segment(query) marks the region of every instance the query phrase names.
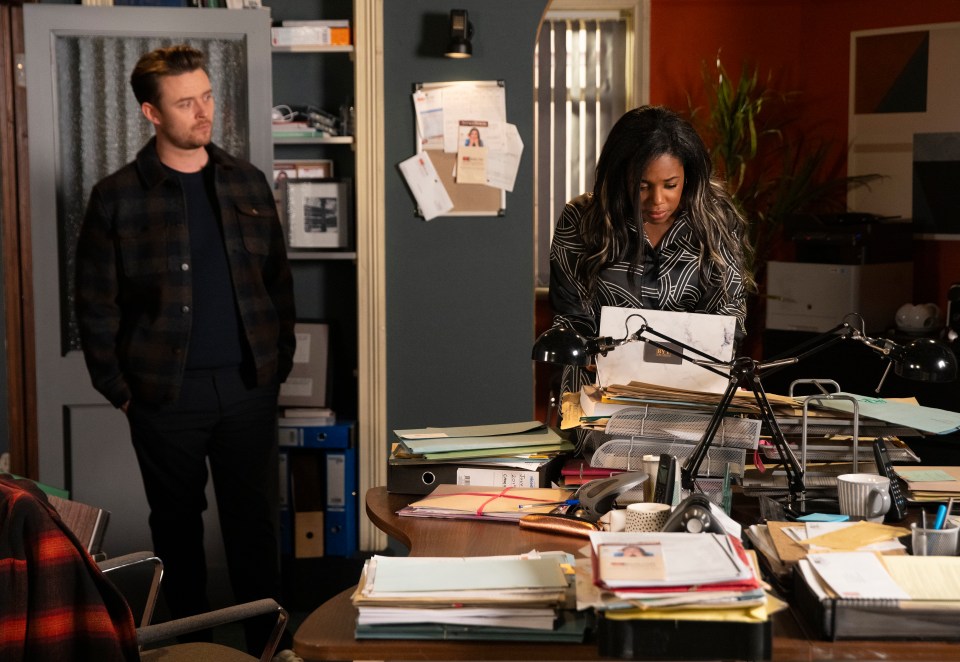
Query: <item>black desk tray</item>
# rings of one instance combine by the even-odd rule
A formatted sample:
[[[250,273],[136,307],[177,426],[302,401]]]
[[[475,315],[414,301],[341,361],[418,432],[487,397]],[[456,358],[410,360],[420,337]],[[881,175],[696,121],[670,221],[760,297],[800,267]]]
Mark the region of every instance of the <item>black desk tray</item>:
[[[848,639],[941,641],[960,641],[960,609],[915,605],[903,609],[895,600],[882,600],[820,599],[806,581],[802,572],[796,571],[795,578],[794,603],[806,624],[818,638],[834,641]]]
[[[771,624],[769,620],[763,623],[741,623],[706,621],[664,620],[609,620],[601,614],[598,619],[597,630],[599,655],[631,660],[713,660],[724,659],[747,660],[770,660],[772,644]]]

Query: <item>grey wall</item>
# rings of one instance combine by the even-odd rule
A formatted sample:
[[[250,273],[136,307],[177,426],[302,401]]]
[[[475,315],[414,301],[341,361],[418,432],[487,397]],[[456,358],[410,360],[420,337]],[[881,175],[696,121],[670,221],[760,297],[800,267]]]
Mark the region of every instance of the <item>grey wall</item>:
[[[453,3],[436,0],[384,0],[386,207],[387,372],[388,422],[390,429],[519,421],[533,418],[533,374],[530,352],[534,338],[533,213],[532,141],[533,137],[533,55],[537,29],[548,0],[476,0]],[[411,94],[414,83],[459,80],[505,80],[508,122],[516,124],[525,146],[514,192],[507,194],[505,217],[440,217],[427,222],[413,214],[415,204],[396,166],[415,152],[415,123]],[[472,59],[456,60],[443,57],[450,8],[467,9],[474,30]]]

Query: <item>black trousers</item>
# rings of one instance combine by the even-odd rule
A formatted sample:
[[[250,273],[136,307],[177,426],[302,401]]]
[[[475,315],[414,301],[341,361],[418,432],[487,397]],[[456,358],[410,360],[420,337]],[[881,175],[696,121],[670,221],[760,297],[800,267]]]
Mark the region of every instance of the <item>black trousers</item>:
[[[178,402],[156,407],[131,402],[127,415],[150,509],[149,522],[156,553],[164,563],[163,592],[173,619],[210,610],[210,605],[206,591],[207,577],[202,514],[207,507],[205,489],[208,477],[207,460],[212,476],[230,581],[237,603],[268,597],[280,599],[278,450],[277,445],[277,408],[278,386],[247,387],[239,368],[186,371]],[[247,642],[252,651],[263,646],[262,624],[247,627]]]

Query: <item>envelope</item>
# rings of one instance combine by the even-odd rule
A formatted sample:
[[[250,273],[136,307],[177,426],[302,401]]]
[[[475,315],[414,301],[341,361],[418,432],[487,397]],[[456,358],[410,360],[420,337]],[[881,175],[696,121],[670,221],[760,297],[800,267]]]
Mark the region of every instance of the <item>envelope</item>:
[[[476,486],[441,484],[426,497],[410,504],[409,508],[421,510],[438,510],[453,511],[475,516],[491,515],[501,517],[514,516],[518,519],[524,515],[535,513],[547,513],[556,507],[556,503],[569,499],[573,491],[554,488],[504,488],[492,486]],[[519,508],[520,504],[526,507]]]

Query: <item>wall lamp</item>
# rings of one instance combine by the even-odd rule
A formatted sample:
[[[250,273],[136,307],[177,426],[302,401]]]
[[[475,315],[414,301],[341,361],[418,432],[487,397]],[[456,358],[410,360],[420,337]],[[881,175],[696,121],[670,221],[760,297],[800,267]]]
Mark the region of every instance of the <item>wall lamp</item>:
[[[450,11],[450,34],[449,41],[444,53],[446,57],[462,59],[471,57],[472,53],[472,47],[471,40],[473,33],[473,28],[468,19],[468,14],[467,10],[459,9],[454,9]]]
[[[565,365],[588,366],[596,355],[603,355],[629,342],[644,342],[728,378],[728,384],[700,441],[681,469],[681,478],[684,489],[694,489],[696,476],[737,390],[742,386],[753,392],[760,412],[760,417],[769,431],[775,447],[778,451],[787,477],[791,505],[796,498],[802,504],[805,497],[804,468],[788,444],[774,416],[761,382],[761,373],[791,365],[840,341],[853,340],[865,345],[889,361],[877,392],[892,365],[894,372],[907,379],[930,382],[947,382],[957,378],[957,358],[947,346],[932,339],[917,339],[904,347],[887,339],[876,339],[866,336],[862,330],[862,318],[858,315],[848,315],[840,325],[791,350],[799,354],[788,358],[777,358],[763,364],[749,357],[737,357],[728,362],[723,362],[681,342],[657,332],[648,325],[641,314],[628,316],[627,321],[635,317],[643,321],[639,329],[618,339],[610,337],[586,338],[579,333],[565,320],[561,319],[538,337],[533,347],[532,358],[537,361]],[[847,318],[859,318],[860,329],[847,322]],[[671,343],[665,345],[656,339]]]

